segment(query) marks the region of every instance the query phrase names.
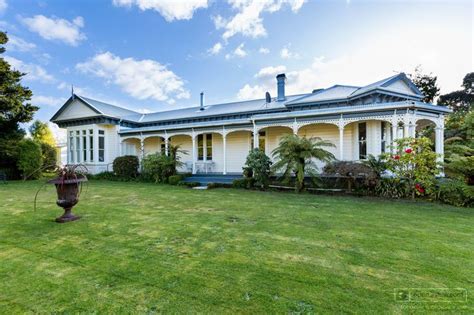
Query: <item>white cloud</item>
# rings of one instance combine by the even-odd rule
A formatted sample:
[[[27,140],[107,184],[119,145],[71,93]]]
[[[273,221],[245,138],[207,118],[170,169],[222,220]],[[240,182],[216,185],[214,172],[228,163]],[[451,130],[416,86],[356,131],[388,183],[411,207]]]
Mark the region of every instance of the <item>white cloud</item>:
[[[280,54],[281,58],[286,59],[298,59],[300,57],[299,54],[291,51],[290,50],[288,46],[285,46],[285,47],[281,49]]]
[[[36,48],[36,44],[30,43],[24,40],[23,39],[13,35],[8,35],[9,40],[5,48],[9,51],[16,51],[25,52],[30,51]]]
[[[276,67],[271,66],[263,68],[256,74],[255,75],[256,78],[270,78],[268,77],[274,78],[277,76],[275,75],[282,73],[286,71],[286,67],[282,65],[278,66],[274,66]]]
[[[225,58],[228,59],[230,59],[234,57],[243,58],[247,56],[248,55],[247,51],[244,50],[244,43],[241,43],[232,53],[226,54]]]
[[[154,99],[160,101],[165,101],[171,104],[177,99],[186,99],[190,97],[189,91],[184,88],[184,81],[165,66],[156,61],[148,59],[140,60],[136,60],[133,58],[121,58],[109,52],[98,54],[85,62],[77,64],[76,68],[85,73],[89,73],[101,78],[104,78],[120,87],[125,92],[135,98],[140,100],[149,99]]]
[[[8,5],[6,0],[0,0],[0,13],[2,13],[7,9]]]
[[[212,55],[216,55],[217,54],[221,51],[223,47],[221,43],[219,42],[217,43],[212,47],[208,50],[208,53]]]
[[[62,128],[59,128],[59,126],[51,122],[48,122],[48,125],[52,132],[57,144],[66,144],[67,140],[67,130]]]
[[[63,98],[59,98],[50,96],[38,95],[33,95],[31,102],[33,105],[40,106],[48,106],[58,108],[63,105],[66,100]]]
[[[237,95],[238,99],[243,100],[256,99],[265,97],[264,96],[266,91],[264,86],[260,85],[258,85],[250,86],[249,84],[245,84],[243,88],[240,89]]]
[[[21,21],[27,26],[30,31],[38,33],[44,39],[53,41],[58,40],[72,46],[77,46],[81,41],[86,39],[86,35],[82,33],[80,29],[84,27],[84,21],[82,17],[78,16],[71,22],[67,20],[59,18],[49,18],[42,15],[35,15],[34,17],[28,18],[20,18]]]
[[[270,51],[268,48],[261,47],[259,50],[259,53],[263,54],[267,54],[271,52]]]
[[[194,13],[197,9],[203,8],[207,8],[208,4],[208,0],[188,0],[184,1],[182,0],[178,1],[168,0],[113,0],[113,4],[116,6],[121,6],[130,7],[134,5],[138,6],[140,10],[144,11],[147,10],[154,10],[160,13],[164,17],[166,21],[170,22],[174,20],[188,20],[192,18]]]
[[[26,73],[25,79],[32,81],[40,81],[48,83],[54,82],[55,78],[50,74],[42,67],[38,65],[27,63],[13,57],[5,56],[4,59],[15,69],[21,72]]]
[[[228,0],[229,3],[237,13],[228,19],[218,16],[213,19],[217,29],[223,28],[225,30],[222,37],[226,40],[238,34],[242,34],[243,36],[255,38],[266,36],[267,33],[263,23],[262,13],[272,13],[278,11],[285,6],[289,6],[293,12],[298,12],[306,0]]]

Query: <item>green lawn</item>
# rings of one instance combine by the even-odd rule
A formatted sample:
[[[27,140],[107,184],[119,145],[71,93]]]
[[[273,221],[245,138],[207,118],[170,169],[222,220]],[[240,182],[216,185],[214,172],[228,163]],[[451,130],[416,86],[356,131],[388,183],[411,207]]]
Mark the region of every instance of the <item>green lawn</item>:
[[[48,185],[39,195],[37,212],[33,212],[33,197],[41,182],[13,182],[0,186],[0,313],[47,312],[152,313],[157,312],[270,313],[402,313],[406,311],[428,311],[474,312],[474,297],[470,291],[467,302],[437,303],[406,303],[394,301],[394,290],[398,288],[474,288],[474,211],[429,203],[401,201],[384,201],[379,199],[222,189],[199,191],[178,187],[139,183],[91,181],[74,212],[83,216],[82,220],[60,225],[52,220],[62,212],[55,204],[55,190]]]

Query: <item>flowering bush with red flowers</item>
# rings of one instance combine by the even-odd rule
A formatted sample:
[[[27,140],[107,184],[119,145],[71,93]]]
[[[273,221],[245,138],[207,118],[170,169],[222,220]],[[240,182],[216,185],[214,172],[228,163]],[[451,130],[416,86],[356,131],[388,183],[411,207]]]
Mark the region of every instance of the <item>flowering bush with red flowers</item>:
[[[403,138],[395,140],[394,153],[391,159],[388,159],[388,169],[394,173],[396,177],[407,181],[408,187],[412,187],[410,193],[413,199],[416,195],[429,195],[433,193],[436,175],[439,173],[439,166],[436,161],[437,155],[433,151],[430,139],[424,137],[420,138]]]

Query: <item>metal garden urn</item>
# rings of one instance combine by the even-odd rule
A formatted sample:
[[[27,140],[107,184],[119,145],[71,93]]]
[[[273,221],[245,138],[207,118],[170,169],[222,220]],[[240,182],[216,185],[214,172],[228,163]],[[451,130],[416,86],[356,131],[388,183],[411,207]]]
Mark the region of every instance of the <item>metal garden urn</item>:
[[[78,203],[81,187],[82,182],[88,181],[85,176],[78,176],[77,178],[67,179],[58,178],[48,181],[48,183],[55,184],[58,198],[56,204],[64,209],[64,214],[54,220],[59,223],[64,223],[77,220],[81,218],[80,216],[77,216],[72,213],[72,208]]]

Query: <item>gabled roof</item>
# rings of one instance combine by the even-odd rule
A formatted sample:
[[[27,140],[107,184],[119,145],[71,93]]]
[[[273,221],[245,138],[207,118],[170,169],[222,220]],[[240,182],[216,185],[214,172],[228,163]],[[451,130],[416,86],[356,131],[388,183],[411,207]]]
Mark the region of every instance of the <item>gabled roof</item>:
[[[423,97],[423,95],[413,82],[407,77],[405,73],[400,73],[395,75],[376,82],[360,88],[352,93],[351,96],[352,97],[363,94],[370,91],[379,89],[383,91],[384,90],[404,94],[415,96]],[[411,91],[411,93],[405,90],[401,90],[390,86],[392,84],[400,80],[407,84]]]
[[[100,116],[101,115],[120,119],[126,117],[132,117],[134,118],[142,115],[137,112],[121,107],[109,104],[103,102],[88,98],[75,94],[73,94],[65,103],[55,114],[51,119],[51,121],[55,121],[66,108],[71,105],[74,100],[78,100]]]
[[[423,98],[423,94],[419,90],[407,76],[403,72],[378,81],[363,87],[340,85],[335,85],[329,88],[316,91],[317,92],[311,94],[286,103],[286,105],[292,105],[323,102],[330,101],[348,101],[359,97],[365,94],[375,91],[390,93],[405,96],[410,98],[419,99]],[[407,85],[408,89],[401,89],[395,85],[396,81],[401,81]]]

